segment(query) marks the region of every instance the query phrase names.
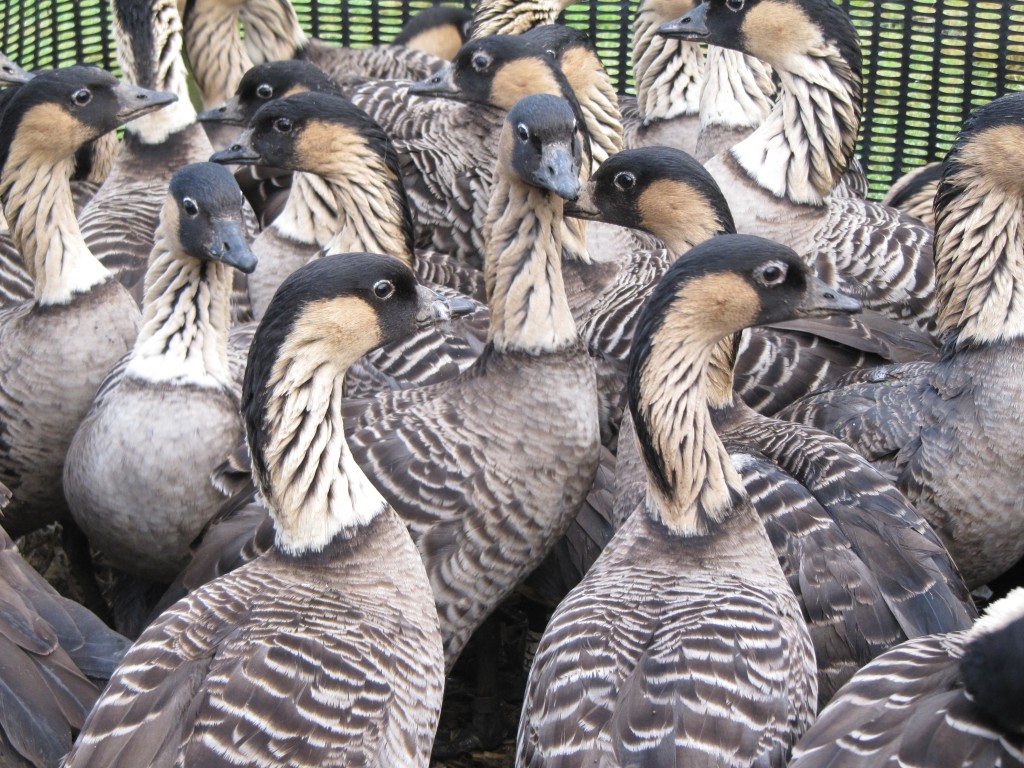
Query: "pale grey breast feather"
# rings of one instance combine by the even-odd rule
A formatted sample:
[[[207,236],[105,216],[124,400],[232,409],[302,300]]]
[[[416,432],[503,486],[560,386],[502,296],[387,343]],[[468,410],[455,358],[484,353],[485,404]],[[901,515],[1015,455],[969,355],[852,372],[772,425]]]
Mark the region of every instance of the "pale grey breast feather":
[[[963,656],[966,632],[952,635],[925,637],[902,644],[867,665],[843,688],[796,747],[790,768],[862,768],[884,766],[915,768],[978,768],[1024,766],[1024,736],[998,732],[991,721],[982,716],[963,688],[960,664]]]
[[[363,48],[343,48],[315,40],[297,56],[311,62],[344,87],[358,87],[368,80],[405,80],[418,81],[426,78],[445,65],[446,61],[428,53],[403,46],[381,45]]]

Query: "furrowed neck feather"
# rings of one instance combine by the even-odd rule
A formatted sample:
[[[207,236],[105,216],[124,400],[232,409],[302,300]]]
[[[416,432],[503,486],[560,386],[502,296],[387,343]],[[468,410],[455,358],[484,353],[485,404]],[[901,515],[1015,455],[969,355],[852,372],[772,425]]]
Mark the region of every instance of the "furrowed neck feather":
[[[346,441],[341,413],[344,372],[352,361],[331,360],[334,350],[312,348],[328,342],[306,334],[299,343],[286,341],[263,389],[263,406],[254,416],[262,421],[262,430],[247,429],[254,462],[254,475],[263,498],[275,522],[277,548],[293,556],[320,551],[337,538],[350,538],[387,508],[386,502],[354,461]],[[265,445],[253,445],[252,434],[267,435]]]
[[[217,0],[196,0],[184,20],[184,36],[191,69],[201,92],[204,106],[208,109],[218,106],[232,96],[243,76],[253,65],[239,34],[239,10],[237,6]]]
[[[609,76],[595,53],[584,47],[577,47],[565,52],[561,67],[578,101],[590,138],[594,167],[599,166],[611,155],[623,150],[623,129],[617,94]]]
[[[204,387],[230,387],[232,380],[228,365],[228,339],[231,315],[230,298],[233,279],[233,269],[222,262],[201,261],[182,252],[162,224],[157,230],[155,243],[146,275],[142,327],[126,370],[127,374],[151,381],[185,382]]]
[[[241,19],[245,26],[245,47],[254,64],[291,59],[310,43],[302,29],[290,0],[249,0],[242,8]]]
[[[117,43],[118,58],[127,81],[135,85],[154,90],[174,93],[178,98],[176,102],[129,122],[125,129],[145,144],[160,144],[172,134],[182,130],[195,122],[197,116],[189,96],[185,66],[181,57],[183,28],[174,0],[159,0],[153,4],[149,29],[140,34],[133,34],[133,30],[122,25],[119,18],[115,18],[114,30]]]
[[[354,159],[347,159],[344,165],[334,170],[326,168],[322,171],[334,190],[338,201],[338,212],[334,226],[336,232],[328,244],[328,253],[341,253],[361,251],[388,254],[400,259],[411,269],[414,265],[414,247],[413,224],[402,182],[392,172],[380,156],[367,151]],[[352,158],[350,151],[346,156]]]
[[[779,70],[782,86],[779,100],[762,125],[747,138],[732,148],[732,155],[749,176],[760,186],[776,196],[798,204],[821,205],[841,179],[852,157],[859,128],[861,105],[861,82],[859,72],[854,72],[833,43],[824,42],[820,48],[801,58],[792,71]]]
[[[708,406],[712,409],[724,409],[733,407],[736,403],[734,388],[734,369],[737,352],[737,348],[742,345],[750,331],[745,329],[738,334],[724,338],[713,347],[709,360],[707,371],[707,398]]]
[[[9,153],[0,184],[0,195],[13,240],[33,278],[35,303],[42,306],[66,304],[74,297],[110,279],[110,273],[90,252],[84,240],[75,215],[69,180],[74,169],[74,156],[55,162],[40,161],[36,152],[20,146],[20,140],[16,138]]]
[[[937,320],[938,332],[944,338],[955,338],[956,347],[1007,341],[1024,338],[1024,204],[1018,190],[1010,192],[969,166],[960,166],[954,174],[947,174],[936,205],[936,232],[935,236]]]
[[[554,5],[551,1],[539,0],[484,0],[478,3],[473,15],[471,40],[498,34],[519,35],[538,26],[555,23],[559,14],[572,3],[565,0],[559,0]]]
[[[561,269],[563,202],[557,195],[525,184],[503,172],[499,164],[485,224],[485,271],[489,299],[490,321],[489,340],[497,351],[519,350],[533,353],[552,352],[570,347],[579,341],[566,296]]]
[[[775,90],[771,68],[760,60],[734,50],[709,45],[704,78],[700,95],[700,127],[702,132],[719,128],[736,129],[754,129],[761,125],[772,108],[772,96]]]
[[[342,187],[321,176],[304,172],[295,172],[287,201],[281,212],[273,221],[272,227],[282,235],[294,241],[322,248],[332,241],[347,225],[345,207],[347,198]]]
[[[659,25],[670,20],[661,18],[651,9],[641,8],[634,23],[632,60],[639,112],[645,126],[660,120],[668,120],[680,116],[697,114],[700,106],[700,91],[705,67],[704,56],[699,44],[665,37],[655,34]]]
[[[680,536],[703,536],[732,515],[739,502],[746,498],[743,484],[713,426],[708,406],[708,366],[719,340],[701,333],[699,313],[675,310],[665,318],[656,338],[652,339],[639,373],[639,402],[631,396],[634,419],[648,477],[647,514]]]

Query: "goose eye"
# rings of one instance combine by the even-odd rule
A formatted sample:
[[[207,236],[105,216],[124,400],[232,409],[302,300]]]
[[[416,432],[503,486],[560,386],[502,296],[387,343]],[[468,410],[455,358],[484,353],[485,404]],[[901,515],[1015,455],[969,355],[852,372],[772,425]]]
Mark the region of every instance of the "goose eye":
[[[182,199],[182,208],[188,216],[193,217],[197,215],[199,210],[195,200],[187,197]]]
[[[634,174],[628,171],[624,171],[616,174],[613,180],[614,185],[621,191],[627,191],[631,189],[635,186],[636,180]]]
[[[395,293],[395,286],[390,280],[380,280],[374,284],[373,289],[375,295],[380,299],[385,300],[390,298]]]
[[[520,140],[525,142],[529,140],[530,136],[528,127],[525,124],[521,123],[517,125],[517,134]]]
[[[271,99],[273,96],[273,89],[268,83],[263,83],[258,86],[256,90],[256,94],[260,99],[267,100]]]
[[[478,72],[483,72],[487,70],[492,61],[491,55],[482,52],[480,53],[476,53],[472,58],[471,63],[474,69]]]
[[[755,274],[755,278],[758,282],[767,287],[778,285],[785,281],[787,274],[787,265],[781,262],[773,261],[759,268]]]
[[[72,95],[72,100],[76,105],[81,106],[87,105],[92,99],[92,94],[90,90],[83,88],[76,91]]]
[[[556,51],[552,49],[546,49],[545,52],[549,57],[555,60],[557,60],[558,57]]]
[[[727,0],[726,5],[729,10],[733,12],[738,12],[743,10],[745,4],[745,0]]]
[[[275,120],[273,124],[274,129],[281,133],[287,133],[291,131],[292,127],[292,121],[288,118],[282,117]]]

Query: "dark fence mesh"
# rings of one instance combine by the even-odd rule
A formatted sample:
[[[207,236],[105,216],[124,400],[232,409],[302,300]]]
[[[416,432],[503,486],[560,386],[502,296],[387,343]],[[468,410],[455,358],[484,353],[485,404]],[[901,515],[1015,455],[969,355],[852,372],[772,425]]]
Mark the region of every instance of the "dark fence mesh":
[[[974,108],[1010,90],[1024,89],[1024,2],[978,2],[974,0],[886,0],[837,0],[848,8],[864,47],[865,102],[861,152],[876,196],[882,194],[894,178],[913,167],[944,156],[963,120]],[[116,71],[107,0],[0,0],[0,49],[26,68],[62,66],[78,62],[94,63]],[[415,11],[431,4],[426,0],[296,0],[295,5],[302,24],[312,35],[344,45],[363,46],[391,40]],[[633,1],[573,4],[565,13],[566,22],[587,31],[596,44],[610,74],[623,92],[631,91],[629,47]]]

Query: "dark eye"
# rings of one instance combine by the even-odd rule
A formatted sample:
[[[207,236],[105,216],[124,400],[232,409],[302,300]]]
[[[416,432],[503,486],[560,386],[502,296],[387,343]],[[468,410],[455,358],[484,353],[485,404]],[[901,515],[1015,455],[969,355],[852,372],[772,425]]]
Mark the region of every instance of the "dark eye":
[[[738,12],[742,10],[745,4],[745,0],[726,0],[726,5],[729,10],[733,12]]]
[[[385,300],[390,298],[395,293],[395,286],[390,280],[380,280],[374,284],[373,289],[375,295],[380,299]]]
[[[274,129],[281,133],[289,133],[292,129],[292,122],[289,118],[281,117],[274,121],[273,125]]]
[[[521,123],[516,126],[517,134],[520,140],[525,142],[529,140],[530,136],[528,127],[525,124]]]
[[[632,173],[627,171],[623,171],[616,174],[613,180],[614,185],[621,191],[627,191],[633,188],[636,182],[635,175]]]
[[[188,216],[193,217],[197,215],[199,211],[197,204],[192,198],[187,197],[182,199],[182,208]]]
[[[787,266],[784,262],[773,261],[757,269],[755,273],[755,279],[764,286],[772,286],[781,284],[785,281],[787,274]]]
[[[545,52],[550,58],[557,60],[558,56],[556,51],[552,49],[546,49]]]
[[[483,52],[479,52],[474,54],[471,61],[473,68],[478,72],[483,72],[487,70],[493,60],[489,54]]]
[[[268,83],[261,83],[256,90],[256,94],[260,99],[267,100],[271,99],[273,96],[273,89]]]
[[[87,105],[92,99],[92,93],[87,89],[83,88],[74,92],[71,98],[74,103],[79,106]]]

